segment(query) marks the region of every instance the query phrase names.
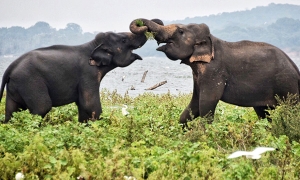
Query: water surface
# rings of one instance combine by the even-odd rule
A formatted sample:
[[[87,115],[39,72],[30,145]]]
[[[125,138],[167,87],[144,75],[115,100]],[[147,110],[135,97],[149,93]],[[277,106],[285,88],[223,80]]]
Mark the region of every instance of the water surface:
[[[158,57],[147,57],[142,60],[138,60],[131,64],[130,66],[122,68],[117,68],[113,70],[106,74],[102,81],[100,86],[100,90],[104,88],[108,89],[110,91],[116,90],[119,94],[124,95],[128,91],[129,96],[136,96],[145,92],[160,93],[167,93],[168,91],[173,94],[184,93],[188,93],[192,92],[193,83],[192,76],[192,72],[189,66],[180,63],[180,61],[172,61],[166,58]],[[2,81],[2,77],[4,72],[11,62],[18,57],[12,57],[0,57],[0,81]],[[167,83],[153,90],[144,90],[152,86],[163,81],[167,81]],[[143,83],[141,82],[143,75],[145,71],[148,71],[145,79]],[[135,90],[131,90],[133,86]],[[122,81],[123,76],[124,80]]]

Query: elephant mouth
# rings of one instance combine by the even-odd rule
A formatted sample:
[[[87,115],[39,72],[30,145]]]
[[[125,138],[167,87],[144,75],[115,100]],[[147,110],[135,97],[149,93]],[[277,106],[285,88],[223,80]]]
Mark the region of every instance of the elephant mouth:
[[[165,52],[168,47],[172,47],[174,44],[174,42],[172,41],[161,41],[156,43],[159,45],[163,43],[164,44],[156,49],[158,51],[160,51]]]
[[[131,53],[134,58],[139,60],[143,60],[142,57],[135,53],[133,53],[133,51],[142,47],[142,45],[138,45],[140,46],[138,46],[133,47],[132,45],[131,49]]]
[[[143,60],[138,54],[132,53],[136,59],[141,60]]]
[[[132,56],[136,59],[143,60],[142,57],[137,54],[133,53],[133,50],[131,50],[131,52]]]
[[[170,44],[174,44],[174,42],[170,40],[165,40],[163,41],[157,41],[157,44],[160,45],[162,43],[166,44],[164,45]]]

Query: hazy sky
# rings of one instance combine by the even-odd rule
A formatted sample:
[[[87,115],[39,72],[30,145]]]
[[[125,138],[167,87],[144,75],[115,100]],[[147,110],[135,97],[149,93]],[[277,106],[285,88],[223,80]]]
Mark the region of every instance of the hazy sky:
[[[300,5],[300,0],[0,0],[0,27],[21,26],[27,28],[39,21],[49,22],[50,26],[58,29],[65,28],[67,23],[76,23],[80,25],[84,32],[105,31],[114,31],[118,32],[129,31],[129,23],[133,20],[139,18],[145,18],[150,19],[155,18],[159,18],[163,20],[176,20],[183,19],[187,17],[203,16],[225,12],[231,12],[236,11],[249,10],[257,6],[266,6],[271,3],[293,4]]]

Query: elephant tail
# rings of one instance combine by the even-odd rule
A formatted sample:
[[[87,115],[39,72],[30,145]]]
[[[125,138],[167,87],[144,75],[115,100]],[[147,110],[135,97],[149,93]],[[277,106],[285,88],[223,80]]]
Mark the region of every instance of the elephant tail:
[[[8,82],[9,81],[10,69],[7,69],[4,74],[2,78],[2,81],[0,93],[0,102],[1,102],[3,95],[5,86]]]

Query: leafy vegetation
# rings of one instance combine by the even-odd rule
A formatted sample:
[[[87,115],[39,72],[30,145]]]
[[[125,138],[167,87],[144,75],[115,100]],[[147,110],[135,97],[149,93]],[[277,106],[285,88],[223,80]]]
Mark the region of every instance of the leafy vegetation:
[[[140,19],[139,19],[135,21],[136,25],[139,27],[140,27],[144,26],[144,22]]]
[[[300,147],[299,140],[292,133],[293,141],[285,134],[286,130],[273,135],[272,131],[278,129],[278,122],[285,122],[294,118],[294,122],[297,127],[299,118],[300,107],[291,105],[292,99],[280,102],[281,107],[269,112],[276,123],[270,123],[265,119],[259,120],[252,109],[239,107],[222,103],[218,104],[215,120],[212,124],[207,124],[207,118],[198,118],[188,124],[192,129],[184,132],[178,122],[181,112],[189,102],[191,94],[172,95],[168,93],[159,95],[148,93],[142,94],[134,98],[114,92],[103,90],[101,94],[101,101],[104,109],[101,120],[83,124],[77,123],[77,109],[75,104],[54,108],[44,119],[38,116],[31,115],[28,111],[19,112],[14,114],[14,118],[7,124],[0,124],[0,179],[13,179],[16,172],[23,172],[26,179],[74,179],[80,175],[88,179],[124,179],[124,176],[133,176],[139,179],[180,179],[184,180],[197,179],[300,179]],[[243,157],[235,159],[227,159],[228,155],[237,150],[252,150],[257,146],[263,146],[276,147],[276,151],[265,153],[260,160],[254,160]],[[121,112],[122,103],[128,105],[129,116],[123,116]],[[4,119],[4,101],[0,105],[1,119]],[[295,131],[293,128],[288,131]]]
[[[147,31],[144,33],[147,39],[154,40],[155,36],[156,33],[154,32],[149,32]],[[136,20],[136,24],[139,28],[140,27],[144,26],[144,22],[140,19]]]

